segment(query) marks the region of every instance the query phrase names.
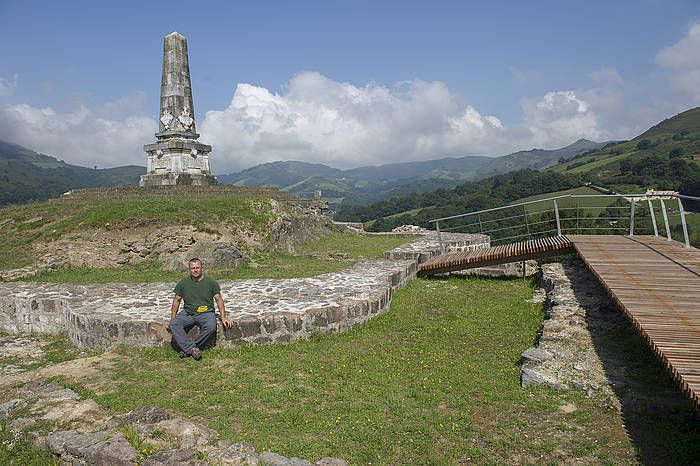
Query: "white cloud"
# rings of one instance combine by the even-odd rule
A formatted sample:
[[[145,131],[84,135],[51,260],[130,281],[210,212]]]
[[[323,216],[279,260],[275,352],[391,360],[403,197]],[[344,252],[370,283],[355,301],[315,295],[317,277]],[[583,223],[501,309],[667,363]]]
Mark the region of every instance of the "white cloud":
[[[588,103],[578,96],[575,91],[556,91],[547,93],[541,100],[522,99],[521,104],[524,114],[523,125],[530,131],[531,139],[535,146],[549,148],[566,145],[581,137],[593,140],[600,140],[608,134],[601,129],[597,116]]]
[[[676,43],[664,48],[655,56],[655,62],[668,72],[667,78],[670,83],[671,89],[678,94],[678,100],[687,99],[686,106],[700,103],[700,23],[696,22],[690,26],[685,36]]]
[[[690,27],[685,37],[684,37],[675,44],[665,47],[656,55],[655,59],[658,64],[665,68],[696,68],[700,67],[700,23],[693,23]]]
[[[316,72],[304,72],[292,78],[283,94],[273,94],[267,89],[249,84],[240,84],[236,87],[232,101],[226,110],[208,112],[200,126],[203,141],[214,146],[211,162],[216,172],[223,173],[274,160],[300,160],[325,163],[337,167],[346,167],[407,161],[446,156],[458,156],[490,152],[503,129],[500,120],[494,116],[481,115],[474,107],[461,105],[458,98],[441,82],[410,81],[401,83],[394,88],[372,83],[361,86],[336,82]]]
[[[154,140],[153,134],[157,131],[156,120],[138,116],[132,116],[119,119],[110,119],[99,116],[93,111],[83,106],[72,112],[60,113],[49,107],[38,108],[23,104],[5,104],[0,109],[0,138],[58,158],[70,163],[86,166],[110,167],[130,164],[145,165],[145,155],[143,145]]]
[[[500,155],[533,147],[554,148],[568,144],[581,137],[598,140],[610,134],[601,129],[601,119],[596,110],[609,111],[607,95],[594,92],[556,91],[534,99],[522,99],[523,122],[506,128],[498,117],[481,113],[471,105],[466,105],[441,82],[409,81],[399,83],[393,88],[374,83],[359,86],[334,81],[316,72],[305,72],[293,77],[280,95],[251,84],[239,84],[228,107],[223,110],[207,112],[203,121],[197,123],[201,133],[200,141],[212,145],[211,165],[215,174],[228,173],[275,160],[299,160],[322,163],[341,168],[421,160],[441,157],[475,155]],[[23,104],[0,106],[0,138],[46,153],[75,164],[104,167],[131,164],[145,165],[144,144],[154,142],[155,119],[132,115],[143,107],[144,95],[138,94],[104,104],[93,110],[81,105],[76,111],[61,113],[49,107],[38,108]]]

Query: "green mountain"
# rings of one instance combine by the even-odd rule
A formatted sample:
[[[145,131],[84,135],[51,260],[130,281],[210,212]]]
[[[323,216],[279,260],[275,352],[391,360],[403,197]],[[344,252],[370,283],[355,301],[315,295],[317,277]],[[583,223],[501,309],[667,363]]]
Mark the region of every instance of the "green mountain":
[[[244,186],[272,186],[291,193],[307,197],[312,195],[314,191],[320,189],[324,197],[334,205],[365,204],[393,197],[432,191],[436,189],[455,186],[466,181],[478,180],[492,175],[525,168],[540,170],[585,152],[603,147],[606,143],[597,143],[581,139],[573,144],[557,150],[534,149],[529,151],[522,151],[501,157],[472,156],[362,167],[346,170],[341,170],[324,165],[294,161],[265,163],[237,173],[217,176],[220,183]]]
[[[620,192],[642,191],[648,188],[677,190],[685,194],[696,196],[700,195],[700,187],[697,180],[700,161],[693,160],[692,156],[700,153],[700,106],[678,114],[663,121],[631,140],[608,144],[600,150],[584,153],[549,169],[553,172],[583,175],[588,181],[606,186]]]
[[[496,158],[489,166],[486,172],[481,173],[481,178],[494,175],[522,169],[531,169],[542,170],[558,164],[563,161],[584,153],[598,149],[610,144],[609,142],[597,143],[584,139],[580,139],[570,145],[556,150],[535,149],[528,151],[521,151],[502,157]]]
[[[650,188],[661,190],[675,190],[687,195],[700,196],[700,161],[694,160],[692,156],[700,153],[700,108],[694,108],[663,121],[631,140],[604,144],[601,148],[586,149],[586,141],[577,142],[578,148],[569,146],[570,152],[561,152],[558,160],[554,154],[542,154],[535,150],[526,152],[525,160],[534,165],[544,166],[545,170],[537,171],[527,168],[485,178],[479,181],[464,183],[451,188],[394,198],[363,206],[343,205],[335,215],[338,220],[372,222],[371,228],[375,230],[387,230],[402,224],[413,224],[429,227],[428,220],[502,205],[529,196],[569,189],[589,183],[623,193],[638,193]],[[521,152],[495,160],[496,169],[507,169],[520,162]],[[684,203],[688,209],[700,211],[700,202]]]
[[[22,146],[0,141],[0,205],[25,202],[32,200],[44,200],[51,197],[57,197],[62,193],[74,188],[82,188],[133,185],[137,184],[140,176],[145,172],[145,167],[128,166],[105,169],[94,169],[68,164],[53,157],[35,152]]]

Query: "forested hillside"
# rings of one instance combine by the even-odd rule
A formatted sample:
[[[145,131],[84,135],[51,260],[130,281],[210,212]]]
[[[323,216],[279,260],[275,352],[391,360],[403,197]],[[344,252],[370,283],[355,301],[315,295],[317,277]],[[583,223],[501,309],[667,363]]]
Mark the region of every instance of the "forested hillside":
[[[495,176],[476,182],[465,183],[450,189],[440,189],[429,193],[417,194],[396,198],[366,206],[343,206],[336,215],[336,220],[365,222],[376,219],[369,230],[376,231],[384,231],[406,223],[429,227],[428,220],[498,206],[526,196],[568,189],[581,185],[583,181],[579,175],[547,173],[526,169]]]
[[[32,151],[24,147],[0,141],[0,205],[25,202],[31,200],[42,200],[58,196],[62,193],[75,188],[83,188],[117,186],[138,184],[139,176],[145,173],[145,168],[137,166],[128,166],[105,169],[90,168],[68,164],[55,158]]]

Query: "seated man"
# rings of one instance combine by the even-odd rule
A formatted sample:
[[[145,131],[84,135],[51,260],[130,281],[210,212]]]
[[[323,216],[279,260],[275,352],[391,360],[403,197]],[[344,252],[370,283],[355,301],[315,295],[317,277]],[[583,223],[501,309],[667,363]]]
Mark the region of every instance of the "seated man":
[[[217,305],[223,325],[228,329],[234,323],[226,317],[226,312],[219,285],[214,279],[203,275],[201,259],[193,258],[188,263],[189,276],[181,280],[174,289],[175,295],[171,309],[171,319],[167,326],[180,350],[180,357],[192,356],[196,360],[201,360],[201,350],[204,345],[216,332],[216,319],[214,309],[214,300]],[[187,333],[195,325],[199,327],[199,334],[195,340],[190,339]],[[184,300],[183,310],[178,313],[180,301]]]

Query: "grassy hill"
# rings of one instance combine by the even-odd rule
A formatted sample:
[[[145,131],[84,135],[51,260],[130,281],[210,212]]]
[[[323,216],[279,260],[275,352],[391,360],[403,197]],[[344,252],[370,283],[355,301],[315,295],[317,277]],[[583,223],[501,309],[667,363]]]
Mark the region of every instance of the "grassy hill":
[[[42,200],[58,196],[62,193],[75,188],[83,188],[136,185],[140,176],[145,173],[145,168],[138,166],[127,166],[105,169],[96,169],[68,164],[51,156],[38,153],[21,146],[0,141],[0,205],[25,202],[32,200]]]
[[[346,170],[340,170],[323,165],[294,161],[269,163],[256,166],[238,173],[217,176],[220,183],[242,186],[273,186],[285,191],[310,198],[314,191],[320,189],[325,199],[335,207],[352,204],[359,205],[399,196],[433,191],[440,188],[452,187],[468,181],[479,180],[492,175],[527,168],[540,170],[584,152],[602,147],[606,143],[597,143],[582,139],[566,147],[554,150],[536,149],[514,153],[503,157],[470,156],[362,167]]]
[[[647,188],[679,190],[685,194],[694,195],[700,194],[700,187],[697,181],[700,162],[691,160],[691,155],[700,154],[700,108],[695,108],[681,113],[663,121],[631,140],[607,145],[600,150],[587,152],[549,169],[554,172],[580,174],[596,184],[603,184],[616,191],[625,192],[644,190]]]

